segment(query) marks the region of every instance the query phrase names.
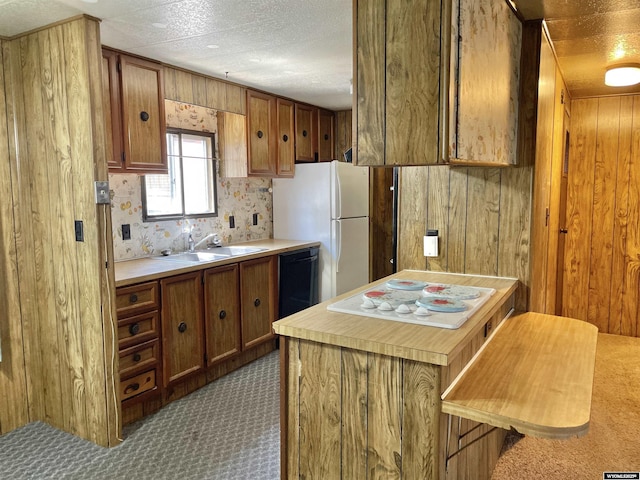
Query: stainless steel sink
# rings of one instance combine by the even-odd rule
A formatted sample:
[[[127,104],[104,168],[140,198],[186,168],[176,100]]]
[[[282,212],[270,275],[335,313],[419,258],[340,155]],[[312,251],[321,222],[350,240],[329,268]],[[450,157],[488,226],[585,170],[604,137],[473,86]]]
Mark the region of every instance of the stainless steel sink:
[[[229,256],[234,256],[250,254],[259,252],[267,250],[266,248],[255,247],[238,245],[229,245],[231,246],[218,247],[214,247],[210,252],[217,254],[221,254]]]
[[[232,246],[216,247],[210,250],[191,252],[186,252],[157,257],[158,259],[197,263],[204,262],[208,262],[226,259],[232,257],[251,254],[267,250],[268,249],[264,248],[236,245],[230,245]]]
[[[219,253],[207,252],[204,251],[200,252],[187,252],[157,257],[158,259],[175,261],[190,262],[198,263],[199,262],[207,262],[226,259],[229,258],[230,255]]]

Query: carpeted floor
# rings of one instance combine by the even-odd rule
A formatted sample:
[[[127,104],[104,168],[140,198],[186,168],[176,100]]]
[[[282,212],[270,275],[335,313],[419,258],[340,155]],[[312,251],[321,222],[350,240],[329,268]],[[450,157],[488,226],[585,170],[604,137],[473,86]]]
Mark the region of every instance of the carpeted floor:
[[[525,479],[529,480],[602,479],[605,471],[640,472],[640,338],[623,337],[601,333],[598,337],[591,418],[589,432],[583,437],[566,440],[546,440],[509,434],[503,452],[493,473],[492,480]]]
[[[39,422],[29,424],[0,438],[0,480],[111,480],[115,479],[156,480],[173,479],[190,480],[273,480],[279,478],[279,371],[278,352],[276,351],[206,386],[190,395],[170,404],[155,414],[125,428],[125,441],[117,447],[110,449],[102,448]]]

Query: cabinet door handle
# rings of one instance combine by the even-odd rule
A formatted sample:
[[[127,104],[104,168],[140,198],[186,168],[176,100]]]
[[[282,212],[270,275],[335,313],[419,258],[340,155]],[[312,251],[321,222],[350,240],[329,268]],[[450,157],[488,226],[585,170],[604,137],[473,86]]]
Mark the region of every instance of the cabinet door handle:
[[[137,323],[133,323],[135,324],[131,324],[129,328],[129,332],[131,335],[135,335],[139,333],[140,329],[140,325]]]
[[[187,324],[185,322],[181,322],[178,326],[178,330],[180,333],[184,333],[187,329]]]
[[[324,135],[324,140],[328,140],[329,139],[329,135],[327,134]]]
[[[128,394],[132,392],[136,391],[140,388],[140,384],[138,383],[134,383],[127,386],[124,391],[124,394]]]
[[[141,355],[139,353],[135,353],[132,358],[134,362],[139,362],[141,359]]]
[[[140,114],[140,117],[143,122],[145,122],[149,120],[150,116],[146,111],[142,111]]]
[[[257,137],[260,138],[262,138],[264,134],[263,133],[260,129],[257,133]]]
[[[219,318],[222,319],[226,318],[227,313],[226,312],[225,310],[221,310],[219,313]]]
[[[563,228],[562,227],[559,231],[561,232],[559,233],[566,234],[568,233],[568,230]]]
[[[136,303],[138,300],[138,296],[135,294],[131,294],[130,297],[130,303]]]
[[[287,142],[289,138],[288,135],[284,134],[282,138],[284,142]]]
[[[254,306],[256,307],[260,306],[261,302],[259,298],[256,298],[254,301]]]
[[[302,132],[302,136],[305,137],[307,137],[308,134],[306,130],[303,130]]]

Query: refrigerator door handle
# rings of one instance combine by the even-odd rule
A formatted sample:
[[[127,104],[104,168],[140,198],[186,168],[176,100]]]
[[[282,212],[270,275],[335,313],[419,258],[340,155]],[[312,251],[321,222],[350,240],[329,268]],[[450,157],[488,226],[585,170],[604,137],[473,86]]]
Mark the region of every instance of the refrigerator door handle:
[[[335,198],[335,207],[334,218],[338,219],[342,217],[342,191],[340,181],[340,177],[336,169],[335,174],[335,190],[334,194]]]
[[[340,269],[340,262],[342,242],[341,227],[341,222],[340,220],[336,220],[336,238],[337,242],[336,261],[336,273],[339,273]]]

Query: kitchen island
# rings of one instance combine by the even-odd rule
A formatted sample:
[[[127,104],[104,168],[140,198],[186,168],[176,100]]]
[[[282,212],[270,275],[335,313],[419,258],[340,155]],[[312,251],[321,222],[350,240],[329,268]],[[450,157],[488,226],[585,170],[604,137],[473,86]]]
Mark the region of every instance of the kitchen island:
[[[467,373],[492,340],[500,336],[501,325],[519,321],[517,317],[505,321],[512,313],[518,280],[514,279],[406,270],[276,322],[273,329],[281,336],[281,428],[282,478],[324,478],[339,479],[398,478],[408,479],[489,478],[500,451],[512,411],[502,410],[481,415],[476,412],[478,405],[465,403],[464,393],[471,386],[488,382],[492,373],[483,368],[471,378]],[[439,328],[326,310],[330,305],[370,289],[390,279],[397,279],[489,288],[496,291],[457,329]],[[586,365],[578,379],[580,395],[571,399],[582,403],[588,417],[595,350],[595,333],[585,324],[587,334],[578,338],[586,344],[575,349],[585,353],[575,360]],[[441,397],[459,383],[463,387],[443,401]],[[517,353],[501,359],[506,366],[518,360]],[[583,426],[566,429],[567,435],[581,434]],[[563,425],[553,430],[554,438],[562,438]],[[527,390],[526,378],[517,385],[518,391]],[[533,390],[536,394],[544,390],[544,385]],[[449,404],[444,414],[443,403]]]

